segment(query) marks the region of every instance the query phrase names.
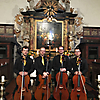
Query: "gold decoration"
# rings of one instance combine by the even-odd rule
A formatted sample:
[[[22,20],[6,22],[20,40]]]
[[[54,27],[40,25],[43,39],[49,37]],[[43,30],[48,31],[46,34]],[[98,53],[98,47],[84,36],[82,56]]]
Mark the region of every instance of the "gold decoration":
[[[15,15],[15,22],[20,25],[22,24],[23,20],[23,15],[19,14],[18,13],[16,17]]]
[[[15,21],[14,19],[15,23],[14,28],[15,26],[14,31],[14,32],[16,35],[16,37],[19,37],[21,31],[20,28],[18,28],[19,25],[21,28],[21,25],[23,21],[23,15],[19,14],[18,13],[15,17]],[[20,12],[24,10],[22,9],[24,8],[20,9]]]
[[[15,29],[14,32],[16,35],[16,37],[19,37],[21,31],[18,31],[18,33]]]
[[[59,2],[59,5],[60,9],[65,10],[65,9]]]
[[[57,10],[57,5],[56,7],[57,4],[56,3],[52,1],[53,2],[49,2],[45,3],[44,1],[44,3],[46,7],[47,8],[43,8],[47,10],[44,10],[44,14],[47,14],[47,16],[52,16],[58,13],[56,12]]]
[[[69,45],[68,49],[71,50],[71,47]]]
[[[75,24],[78,28],[81,24],[84,24],[82,22],[83,18],[81,17],[76,17],[75,20]]]
[[[48,22],[52,22],[53,17],[52,16],[48,16],[47,19]]]
[[[75,8],[70,8],[70,12],[73,13],[74,9]]]
[[[28,52],[28,56],[30,56],[35,53],[31,50]]]
[[[74,40],[75,39],[69,39],[68,41],[70,42]]]
[[[36,9],[40,8],[41,4],[41,1],[39,1],[36,5]]]

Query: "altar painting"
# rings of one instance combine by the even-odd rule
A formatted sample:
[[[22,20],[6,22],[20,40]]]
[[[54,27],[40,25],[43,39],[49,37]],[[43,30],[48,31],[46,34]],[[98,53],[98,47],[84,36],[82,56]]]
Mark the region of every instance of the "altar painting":
[[[37,21],[36,25],[37,27],[36,26],[37,36],[37,46],[36,44],[37,49],[41,49],[39,48],[44,47],[47,49],[48,49],[50,44],[51,48],[52,49],[59,47],[61,44],[62,46],[62,22],[55,22],[57,21],[49,22],[45,22]]]

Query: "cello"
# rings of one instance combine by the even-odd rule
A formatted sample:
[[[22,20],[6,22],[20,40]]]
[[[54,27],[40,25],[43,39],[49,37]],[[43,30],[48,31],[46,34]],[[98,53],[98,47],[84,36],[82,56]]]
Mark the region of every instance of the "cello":
[[[56,75],[57,86],[55,88],[53,93],[54,98],[57,100],[68,100],[69,97],[69,93],[66,87],[66,84],[68,80],[68,76],[67,73],[63,72],[60,71]],[[62,64],[61,65],[63,69],[63,61],[62,61]],[[62,59],[63,60],[63,59]]]
[[[71,100],[87,100],[87,96],[86,93],[87,95],[86,90],[84,85],[85,83],[85,77],[83,75],[77,74],[79,75],[74,75],[73,79],[74,89],[72,89],[71,93],[70,97],[71,95]],[[78,62],[77,60],[77,65],[79,65],[78,70],[79,73],[80,71],[80,63],[81,59],[79,58]]]
[[[14,100],[31,100],[32,97],[31,94],[30,90],[28,89],[28,85],[30,81],[30,77],[27,75],[24,76],[24,61],[23,64],[23,69],[22,76],[20,75],[17,76],[16,80],[17,86],[18,84],[18,89],[16,91],[14,95]]]
[[[34,95],[36,100],[48,100],[49,99],[51,94],[50,93],[49,82],[50,84],[51,79],[51,75],[50,74],[48,75],[44,78],[42,77],[43,76],[39,74],[39,83],[40,81],[39,87],[38,85]],[[47,72],[49,60],[49,56],[47,56],[47,61],[46,68],[46,72]]]

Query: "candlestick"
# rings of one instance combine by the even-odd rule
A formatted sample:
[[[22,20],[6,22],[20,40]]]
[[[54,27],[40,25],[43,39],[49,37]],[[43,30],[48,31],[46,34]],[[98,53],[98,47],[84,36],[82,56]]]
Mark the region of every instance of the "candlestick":
[[[1,90],[3,90],[3,86],[1,86]]]
[[[98,75],[98,89],[99,87],[98,96],[99,100],[100,100],[100,75]]]
[[[5,96],[4,98],[5,92],[5,86],[4,88],[5,82],[8,80],[5,80],[5,76],[1,76],[1,80],[0,85],[1,83],[0,91],[1,89],[0,96],[1,97],[0,100],[5,100]]]
[[[2,66],[3,66],[2,62],[1,65]]]
[[[98,81],[100,81],[100,75],[98,75]]]
[[[3,100],[3,97],[1,97],[0,100]]]

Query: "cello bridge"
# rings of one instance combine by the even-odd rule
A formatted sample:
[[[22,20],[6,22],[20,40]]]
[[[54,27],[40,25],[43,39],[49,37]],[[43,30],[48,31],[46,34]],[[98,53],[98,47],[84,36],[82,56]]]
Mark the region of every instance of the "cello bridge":
[[[59,86],[59,89],[63,89],[63,86]]]
[[[80,92],[80,89],[77,89],[77,92]]]
[[[46,86],[41,87],[44,89],[46,89]]]
[[[25,88],[24,88],[20,90],[23,92],[25,92]]]

